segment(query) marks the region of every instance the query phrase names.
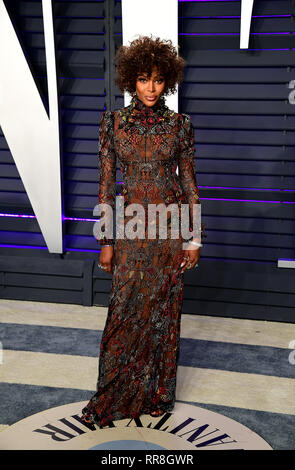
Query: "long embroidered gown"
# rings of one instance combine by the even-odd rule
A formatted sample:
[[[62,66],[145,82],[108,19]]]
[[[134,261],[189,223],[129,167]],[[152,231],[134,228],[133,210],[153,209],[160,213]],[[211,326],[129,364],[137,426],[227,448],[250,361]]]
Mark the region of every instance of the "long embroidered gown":
[[[159,408],[165,411],[172,411],[175,403],[176,378],[179,350],[181,310],[184,284],[180,266],[183,256],[183,242],[191,237],[184,239],[181,235],[176,239],[171,237],[171,212],[167,212],[167,238],[161,239],[158,231],[153,239],[148,237],[147,205],[164,203],[166,207],[172,203],[180,204],[189,203],[190,210],[200,202],[194,167],[194,131],[189,115],[174,112],[167,107],[163,96],[153,107],[147,107],[135,94],[129,106],[116,111],[105,111],[102,115],[99,134],[99,188],[98,203],[108,203],[115,210],[116,186],[116,162],[118,162],[123,176],[122,194],[125,207],[132,203],[140,203],[145,209],[145,237],[125,238],[113,238],[103,236],[98,239],[101,245],[114,243],[114,260],[108,312],[100,346],[99,369],[96,392],[82,411],[82,417],[102,427],[108,425],[111,421],[127,418],[135,418]],[[124,227],[135,215],[124,216]],[[203,223],[201,237],[205,236]],[[179,175],[175,172],[178,164]],[[156,223],[159,230],[159,217]]]

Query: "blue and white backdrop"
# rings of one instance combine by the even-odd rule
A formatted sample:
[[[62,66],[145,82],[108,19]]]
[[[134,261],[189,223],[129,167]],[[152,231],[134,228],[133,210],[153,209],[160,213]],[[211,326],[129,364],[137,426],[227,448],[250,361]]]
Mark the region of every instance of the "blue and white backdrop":
[[[28,2],[0,0],[0,296],[4,298],[51,301],[89,305],[107,305],[110,277],[96,267],[99,249],[93,234],[93,210],[97,202],[98,179],[97,168],[98,124],[102,110],[118,108],[129,102],[130,96],[123,97],[115,86],[113,58],[118,47],[129,42],[138,34],[149,34],[171,39],[187,62],[184,81],[176,95],[166,100],[172,109],[190,114],[195,128],[196,172],[202,206],[202,217],[207,231],[198,271],[187,272],[183,308],[185,313],[294,322],[294,269],[295,265],[294,222],[294,147],[295,143],[294,120],[295,51],[294,44],[294,1],[223,0],[217,1],[152,0],[148,2],[139,0],[79,1],[60,2],[48,0]],[[119,193],[121,181],[119,167],[117,173],[117,188]]]

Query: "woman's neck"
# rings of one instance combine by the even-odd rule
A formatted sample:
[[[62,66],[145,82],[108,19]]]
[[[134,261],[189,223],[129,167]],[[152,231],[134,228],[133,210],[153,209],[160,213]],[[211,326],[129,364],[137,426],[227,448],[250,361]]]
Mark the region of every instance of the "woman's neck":
[[[147,113],[152,113],[159,109],[164,105],[165,105],[165,100],[163,95],[159,97],[159,98],[156,103],[151,106],[146,105],[138,96],[139,95],[135,94],[132,99],[133,104],[135,109],[138,109],[139,111],[143,111]]]

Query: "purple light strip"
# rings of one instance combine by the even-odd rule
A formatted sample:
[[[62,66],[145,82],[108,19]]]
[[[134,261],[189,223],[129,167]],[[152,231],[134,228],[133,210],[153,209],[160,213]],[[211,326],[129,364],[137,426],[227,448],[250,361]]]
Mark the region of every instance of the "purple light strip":
[[[15,217],[32,218],[36,218],[36,216],[32,215],[15,214],[0,213],[0,216],[3,217]]]
[[[282,203],[279,201],[261,200],[258,200],[238,199],[220,198],[199,198],[202,200],[211,200],[228,201],[245,202],[253,202],[270,203]],[[295,202],[294,203],[295,205]]]
[[[295,202],[289,201],[266,200],[259,200],[245,199],[223,198],[210,198],[202,197],[204,198],[200,198],[200,200],[217,200],[222,201],[249,202],[270,203],[279,203],[295,204]],[[99,220],[100,219],[88,218],[87,218],[65,217],[63,217],[63,220],[79,221],[88,222],[94,222]],[[14,214],[4,213],[0,213],[0,217],[13,217],[32,218],[36,218],[36,216],[32,215]],[[291,190],[289,191],[293,191],[295,190]]]
[[[230,18],[239,19],[242,17],[239,15],[211,15],[207,16],[179,16],[180,19],[188,18],[189,19],[204,19],[211,18],[209,19]],[[281,15],[277,14],[279,15],[253,15],[252,18],[269,18],[288,17],[292,17],[292,15]],[[289,32],[287,33],[282,33],[285,34],[289,34]],[[252,34],[256,34],[258,33],[254,33]],[[277,34],[275,33],[274,33],[272,34]]]
[[[292,49],[290,48],[267,48],[263,49],[255,48],[250,48],[246,50],[253,51],[288,51]],[[229,50],[238,50],[236,49],[228,49]],[[222,49],[218,49],[218,50],[222,50]],[[226,49],[224,49],[224,50],[228,50]]]
[[[31,215],[15,214],[0,213],[0,217],[15,217],[30,218],[34,218],[35,220],[36,216],[35,215]],[[63,220],[83,221],[87,221],[92,222],[100,219],[88,218],[84,218],[66,217],[62,217]]]
[[[295,48],[247,48],[247,51],[286,51],[295,50]],[[207,49],[205,50],[216,51],[240,51],[240,48],[233,48],[229,49]],[[180,33],[178,35],[187,35],[194,36],[192,35],[197,35],[199,34],[189,33]],[[114,35],[122,36],[122,33],[114,33]],[[212,33],[201,33],[204,34],[208,34],[212,35]],[[230,34],[236,34],[234,33],[227,33]],[[273,33],[268,33],[271,34]]]
[[[276,259],[275,261],[267,260],[263,261],[238,259],[230,258],[204,257],[207,259],[215,259],[215,261],[225,262],[242,262],[247,263],[245,262],[258,263],[277,263]],[[7,248],[15,248],[36,249],[41,249],[49,251],[47,247],[39,247],[28,245],[14,245],[0,244],[0,247]],[[68,252],[72,251],[83,252],[87,252],[96,253],[102,251],[100,250],[82,249],[66,248],[65,251]],[[293,261],[292,259],[289,261]]]
[[[262,49],[256,48],[247,48],[247,51],[287,51],[294,50],[295,48],[266,48]],[[240,49],[234,48],[230,48],[228,49],[207,49],[205,50],[216,51],[240,51]],[[187,35],[186,33],[185,35]]]
[[[224,2],[228,1],[232,1],[231,2],[235,1],[240,3],[240,0],[178,0],[179,4],[181,2],[186,2],[190,1],[197,2],[208,2],[215,1],[213,2],[220,1]]]
[[[97,221],[100,219],[88,218],[83,218],[67,217],[63,217],[64,220],[80,221],[87,221],[92,222],[97,220]]]
[[[181,33],[180,31],[179,35],[196,36],[240,36],[240,33],[229,32],[227,33],[221,33],[215,32],[217,33],[212,32],[204,33]],[[291,32],[259,32],[255,33],[250,33],[251,37],[253,35],[265,35],[284,34],[291,34]]]
[[[204,197],[199,200],[215,200],[226,201],[247,202],[251,202],[272,203],[278,203],[295,204],[295,202],[289,201],[264,200],[243,199],[225,198],[208,198]],[[36,219],[36,215],[14,214],[4,213],[0,213],[0,217],[9,217],[32,218]],[[90,218],[67,217],[63,217],[63,220],[79,221],[88,222],[94,222],[100,219]],[[232,188],[224,187],[204,186],[199,186],[199,188],[213,188],[221,189],[219,188],[230,189],[244,189],[246,188]],[[257,189],[247,188],[248,189],[257,190],[261,190]],[[284,190],[287,191],[295,191],[295,190]],[[266,191],[268,189],[261,189]],[[276,191],[280,191],[278,188]]]
[[[295,190],[285,190],[269,188],[254,188],[236,187],[231,187],[213,186],[203,186],[199,185],[198,187],[200,188],[219,189],[230,189],[241,190],[260,191],[295,191]]]
[[[48,247],[35,246],[27,245],[22,245],[4,244],[0,244],[0,247],[7,248],[20,248],[31,249],[44,250],[48,251]],[[70,251],[85,252],[89,252],[98,253],[96,252],[101,250],[82,249],[68,248],[67,247],[65,251]]]
[[[257,191],[295,191],[295,189],[286,189],[274,188],[258,188],[238,187],[232,187],[214,186],[198,185],[198,188],[221,189],[233,189],[238,190]],[[123,182],[119,182],[116,184],[123,184]]]

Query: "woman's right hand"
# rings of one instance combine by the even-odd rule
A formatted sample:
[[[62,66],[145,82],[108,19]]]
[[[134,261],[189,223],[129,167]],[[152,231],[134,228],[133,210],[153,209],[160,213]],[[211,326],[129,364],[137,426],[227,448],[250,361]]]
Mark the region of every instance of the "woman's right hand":
[[[101,249],[99,260],[99,264],[103,265],[103,270],[112,274],[113,270],[114,246],[102,246]]]

